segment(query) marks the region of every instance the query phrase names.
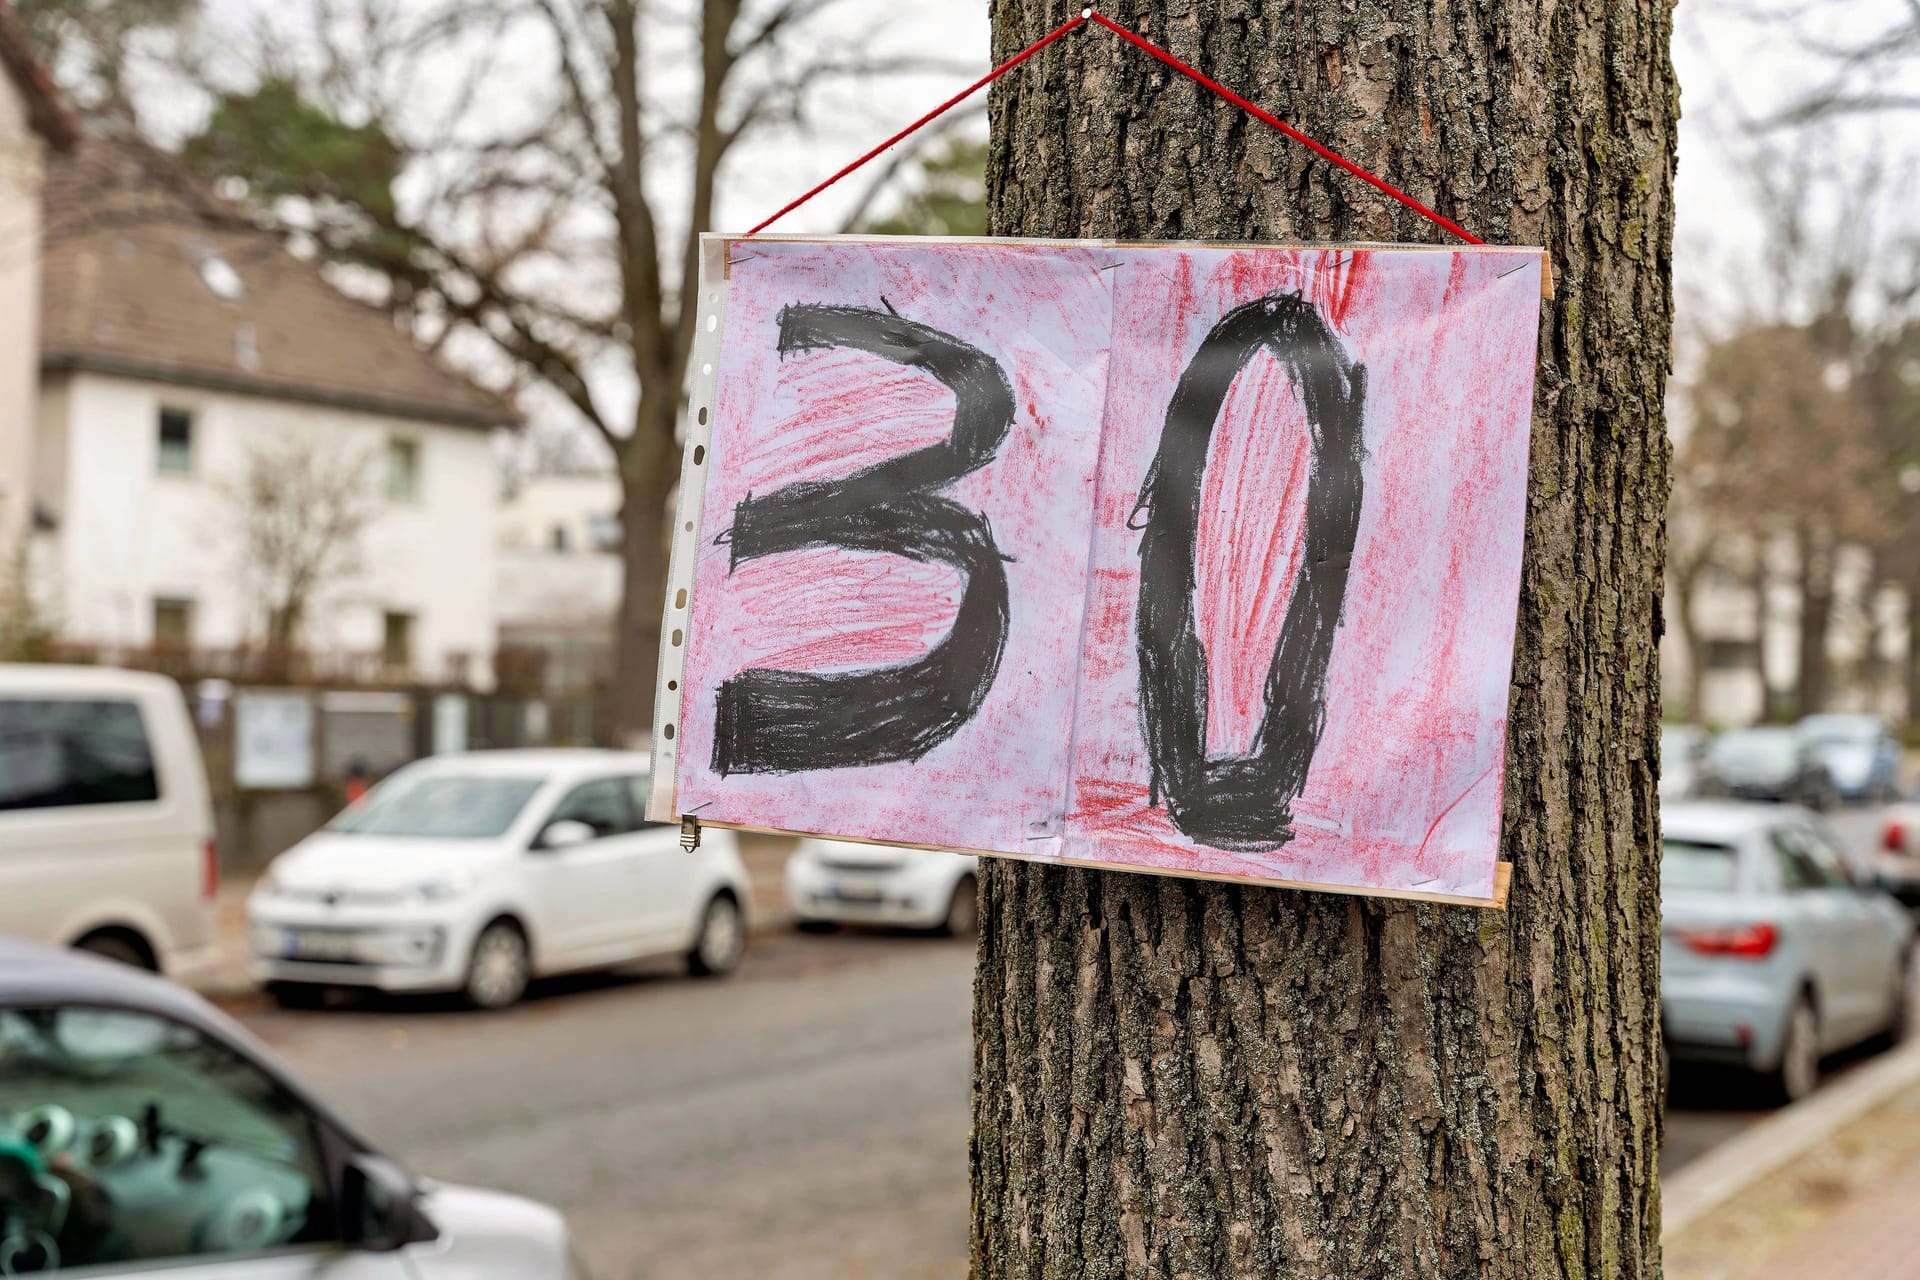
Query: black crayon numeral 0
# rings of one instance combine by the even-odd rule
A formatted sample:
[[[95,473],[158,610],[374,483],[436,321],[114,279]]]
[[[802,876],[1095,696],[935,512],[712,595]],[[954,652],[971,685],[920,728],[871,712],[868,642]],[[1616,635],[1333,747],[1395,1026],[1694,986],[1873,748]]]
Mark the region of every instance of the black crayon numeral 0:
[[[1169,406],[1158,451],[1139,499],[1149,511],[1142,540],[1137,639],[1141,696],[1140,715],[1152,767],[1151,802],[1164,803],[1175,826],[1199,844],[1243,852],[1275,849],[1292,838],[1290,807],[1305,781],[1323,725],[1325,680],[1361,511],[1365,368],[1354,364],[1315,309],[1298,295],[1279,295],[1240,305],[1215,325],[1182,375]],[[1267,676],[1264,717],[1247,755],[1209,758],[1205,749],[1208,692],[1205,656],[1195,624],[1196,536],[1209,441],[1234,378],[1262,348],[1281,361],[1304,404],[1312,450],[1304,526],[1304,552]]]
[[[909,452],[835,480],[795,482],[763,497],[747,496],[736,509],[730,531],[731,563],[811,547],[836,547],[952,564],[966,582],[950,633],[921,659],[904,665],[845,673],[819,673],[753,668],[724,681],[719,691],[713,766],[720,775],[856,767],[919,758],[952,735],[977,712],[997,673],[1009,628],[1008,586],[1003,559],[983,515],[932,492],[987,464],[1010,429],[1015,406],[1005,371],[984,352],[940,331],[885,310],[798,304],[781,311],[779,353],[836,347],[853,348],[923,371],[950,387],[957,401],[949,439]]]

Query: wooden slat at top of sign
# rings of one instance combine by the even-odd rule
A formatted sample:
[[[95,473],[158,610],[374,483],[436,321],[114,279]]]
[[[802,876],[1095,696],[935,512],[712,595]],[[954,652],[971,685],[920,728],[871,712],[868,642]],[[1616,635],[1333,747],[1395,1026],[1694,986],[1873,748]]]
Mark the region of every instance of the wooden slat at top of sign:
[[[1539,248],[1247,245],[712,236],[704,239],[682,484],[663,633],[650,816],[1185,876],[1488,906],[1504,905],[1508,873],[1498,856],[1506,718],[1524,516],[1538,309],[1551,277]]]

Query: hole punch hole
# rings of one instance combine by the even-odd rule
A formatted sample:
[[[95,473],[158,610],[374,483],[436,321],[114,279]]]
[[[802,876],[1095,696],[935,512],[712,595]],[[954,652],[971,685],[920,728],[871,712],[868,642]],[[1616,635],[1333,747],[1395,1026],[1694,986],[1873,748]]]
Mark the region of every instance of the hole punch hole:
[[[706,425],[708,418],[708,409],[704,406],[700,406],[697,411],[697,420],[700,425]]]
[[[717,328],[717,315],[712,314],[707,317],[706,328],[708,332],[714,332]]]
[[[675,629],[671,635],[671,645],[678,648],[683,642],[683,631],[680,629]]]
[[[682,609],[686,608],[687,592],[685,588],[679,588],[676,594],[675,603],[675,609]]]
[[[693,532],[694,529],[694,525],[692,521],[686,521],[683,527],[685,532]]]
[[[705,447],[702,445],[697,445],[694,450],[692,460],[694,465],[698,466],[703,463],[705,454]]]
[[[669,741],[673,740],[675,733],[675,728],[670,722],[663,727],[663,736]]]
[[[710,363],[704,363],[702,366],[702,372],[703,376],[711,376],[713,372],[713,365]]]
[[[676,691],[678,688],[678,684],[677,680],[669,680],[667,683],[667,689],[670,691]]]

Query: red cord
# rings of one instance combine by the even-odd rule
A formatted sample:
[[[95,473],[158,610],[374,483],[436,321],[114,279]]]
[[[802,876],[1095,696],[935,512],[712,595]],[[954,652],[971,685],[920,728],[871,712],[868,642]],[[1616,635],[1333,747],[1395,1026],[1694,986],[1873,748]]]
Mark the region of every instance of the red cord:
[[[1311,150],[1468,243],[1478,245],[1485,242],[1402,191],[1292,127],[1239,94],[1218,83],[1164,49],[1094,11],[1090,10],[1065,22],[995,68],[985,76],[774,213],[746,233],[753,236],[887,150],[1091,18],[1096,23]]]
[[[1072,18],[990,71],[986,75],[785,206],[746,233],[754,235],[873,159],[881,153],[921,128],[1086,21],[1084,14]]]

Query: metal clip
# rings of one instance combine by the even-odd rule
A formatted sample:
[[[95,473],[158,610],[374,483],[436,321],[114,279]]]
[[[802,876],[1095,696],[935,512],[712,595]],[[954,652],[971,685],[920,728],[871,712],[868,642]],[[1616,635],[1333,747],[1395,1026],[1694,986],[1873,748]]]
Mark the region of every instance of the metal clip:
[[[701,838],[699,821],[696,816],[686,815],[681,822],[680,843],[682,849],[691,853],[699,847]]]

